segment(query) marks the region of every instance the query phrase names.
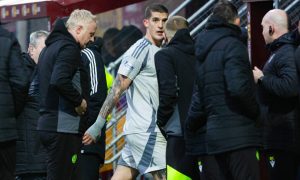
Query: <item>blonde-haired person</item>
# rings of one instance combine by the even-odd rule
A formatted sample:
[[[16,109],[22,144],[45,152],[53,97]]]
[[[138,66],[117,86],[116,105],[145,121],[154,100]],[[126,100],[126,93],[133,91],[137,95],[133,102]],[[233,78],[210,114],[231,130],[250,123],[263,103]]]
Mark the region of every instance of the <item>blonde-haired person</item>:
[[[91,13],[90,11],[81,9],[83,10],[75,9],[71,14],[66,23],[66,27],[70,33],[80,45],[82,47],[80,48],[85,48],[86,44],[90,41],[91,41],[94,36],[96,29],[96,16]]]
[[[47,155],[47,179],[53,179],[57,180],[66,179],[74,179],[78,178],[76,169],[77,165],[77,159],[81,145],[81,136],[86,127],[86,118],[85,114],[87,106],[86,100],[89,95],[88,79],[83,79],[89,76],[77,70],[81,68],[81,51],[89,41],[93,41],[94,36],[96,29],[96,23],[95,16],[86,10],[74,10],[71,14],[65,25],[64,20],[60,19],[57,20],[52,31],[46,40],[46,46],[39,59],[38,67],[38,71],[40,86],[40,116],[37,129],[39,130],[42,144],[45,146]]]
[[[186,117],[192,94],[195,74],[195,68],[196,58],[194,55],[194,43],[188,29],[188,22],[183,16],[172,16],[165,22],[165,33],[168,43],[166,47],[157,52],[155,56],[155,65],[157,73],[159,91],[159,104],[157,112],[157,124],[163,133],[165,131],[167,143],[166,153],[167,173],[167,179],[180,179],[184,180],[195,179],[199,179],[199,175],[197,163],[197,157],[185,155],[184,126]]]

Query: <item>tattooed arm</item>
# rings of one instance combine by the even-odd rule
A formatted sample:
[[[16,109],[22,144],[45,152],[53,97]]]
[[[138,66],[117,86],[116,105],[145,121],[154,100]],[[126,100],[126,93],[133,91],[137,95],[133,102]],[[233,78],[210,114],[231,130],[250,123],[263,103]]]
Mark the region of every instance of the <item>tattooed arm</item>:
[[[151,172],[152,175],[154,180],[166,180],[166,169],[162,169],[160,170],[159,170]]]
[[[111,90],[110,91],[100,111],[100,113],[99,115],[104,118],[106,118],[109,114],[118,101],[123,92],[128,88],[132,81],[128,78],[119,74],[115,80]]]
[[[132,80],[128,78],[125,76],[118,74],[116,78],[112,87],[112,88],[107,96],[103,105],[101,108],[100,112],[96,121],[85,133],[83,137],[83,141],[81,141],[85,144],[89,144],[96,140],[100,135],[101,130],[104,125],[106,121],[106,118],[113,108],[118,101],[123,92],[129,87],[132,81]]]

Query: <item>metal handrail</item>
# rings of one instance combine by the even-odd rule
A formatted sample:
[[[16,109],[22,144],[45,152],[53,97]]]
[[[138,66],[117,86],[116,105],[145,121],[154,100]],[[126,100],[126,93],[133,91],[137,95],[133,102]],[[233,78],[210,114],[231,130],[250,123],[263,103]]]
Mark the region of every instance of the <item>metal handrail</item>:
[[[120,112],[119,111],[118,115],[117,115],[110,120],[106,127],[106,129],[110,128],[112,126],[117,123],[119,119],[120,119],[125,115],[126,111],[127,110],[124,110]]]
[[[243,4],[241,8],[239,8],[238,13],[238,15],[240,15],[244,13],[247,9],[247,5],[245,3],[244,6]]]
[[[206,5],[203,6],[198,10],[191,16],[186,20],[190,23],[192,21],[200,14],[205,10],[213,3],[217,0],[211,0],[208,2],[204,4]]]
[[[288,12],[292,7],[298,3],[299,3],[300,0],[294,0],[289,6],[285,8],[285,11]]]
[[[279,0],[274,0],[274,5],[273,3],[274,8],[278,9],[279,5]]]
[[[121,151],[120,151],[111,158],[107,160],[105,160],[105,164],[109,164],[117,160],[117,158],[119,158],[121,154]]]
[[[110,149],[113,145],[121,139],[124,135],[123,131],[122,133],[121,133],[116,137],[114,137],[116,138],[107,145],[106,146],[106,150]]]
[[[170,17],[175,15],[185,7],[191,2],[193,1],[191,0],[186,0],[182,3],[175,9],[169,14],[169,18]]]
[[[210,15],[198,25],[190,32],[191,37],[192,36],[194,36],[197,31],[198,33],[198,30],[202,28],[206,23],[207,22],[209,17],[210,17]]]
[[[122,60],[123,55],[121,56],[116,60],[115,61],[110,63],[107,68],[107,71],[110,72],[111,72],[111,70],[116,68],[120,63]]]
[[[206,23],[210,16],[210,15],[198,25],[190,32],[191,36],[194,36],[196,32],[197,33],[199,30],[199,29],[203,28],[203,27]],[[239,8],[238,14],[240,15],[246,11],[247,9],[247,7],[245,3],[241,8]]]

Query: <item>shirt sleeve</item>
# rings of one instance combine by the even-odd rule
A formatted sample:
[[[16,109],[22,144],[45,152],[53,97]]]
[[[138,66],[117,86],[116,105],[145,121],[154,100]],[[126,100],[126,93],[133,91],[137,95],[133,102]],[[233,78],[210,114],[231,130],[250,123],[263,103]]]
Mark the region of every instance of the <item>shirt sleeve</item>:
[[[118,74],[123,75],[127,77],[132,80],[136,79],[135,78],[139,73],[142,67],[143,59],[139,58],[138,59],[131,56],[124,56],[122,60],[121,64],[118,71]]]

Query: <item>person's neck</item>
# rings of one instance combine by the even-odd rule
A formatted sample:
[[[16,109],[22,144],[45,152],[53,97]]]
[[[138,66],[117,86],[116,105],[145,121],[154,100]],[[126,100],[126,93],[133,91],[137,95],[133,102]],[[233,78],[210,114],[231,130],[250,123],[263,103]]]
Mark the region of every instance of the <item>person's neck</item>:
[[[162,43],[161,41],[156,41],[150,36],[152,35],[146,34],[145,37],[147,39],[154,45],[158,47],[160,47]]]
[[[77,43],[78,43],[78,40],[77,40],[75,31],[71,29],[68,29],[68,31],[72,36]]]
[[[288,33],[288,30],[285,30],[281,31],[275,34],[274,36],[274,40],[278,39],[279,38],[285,34]]]

